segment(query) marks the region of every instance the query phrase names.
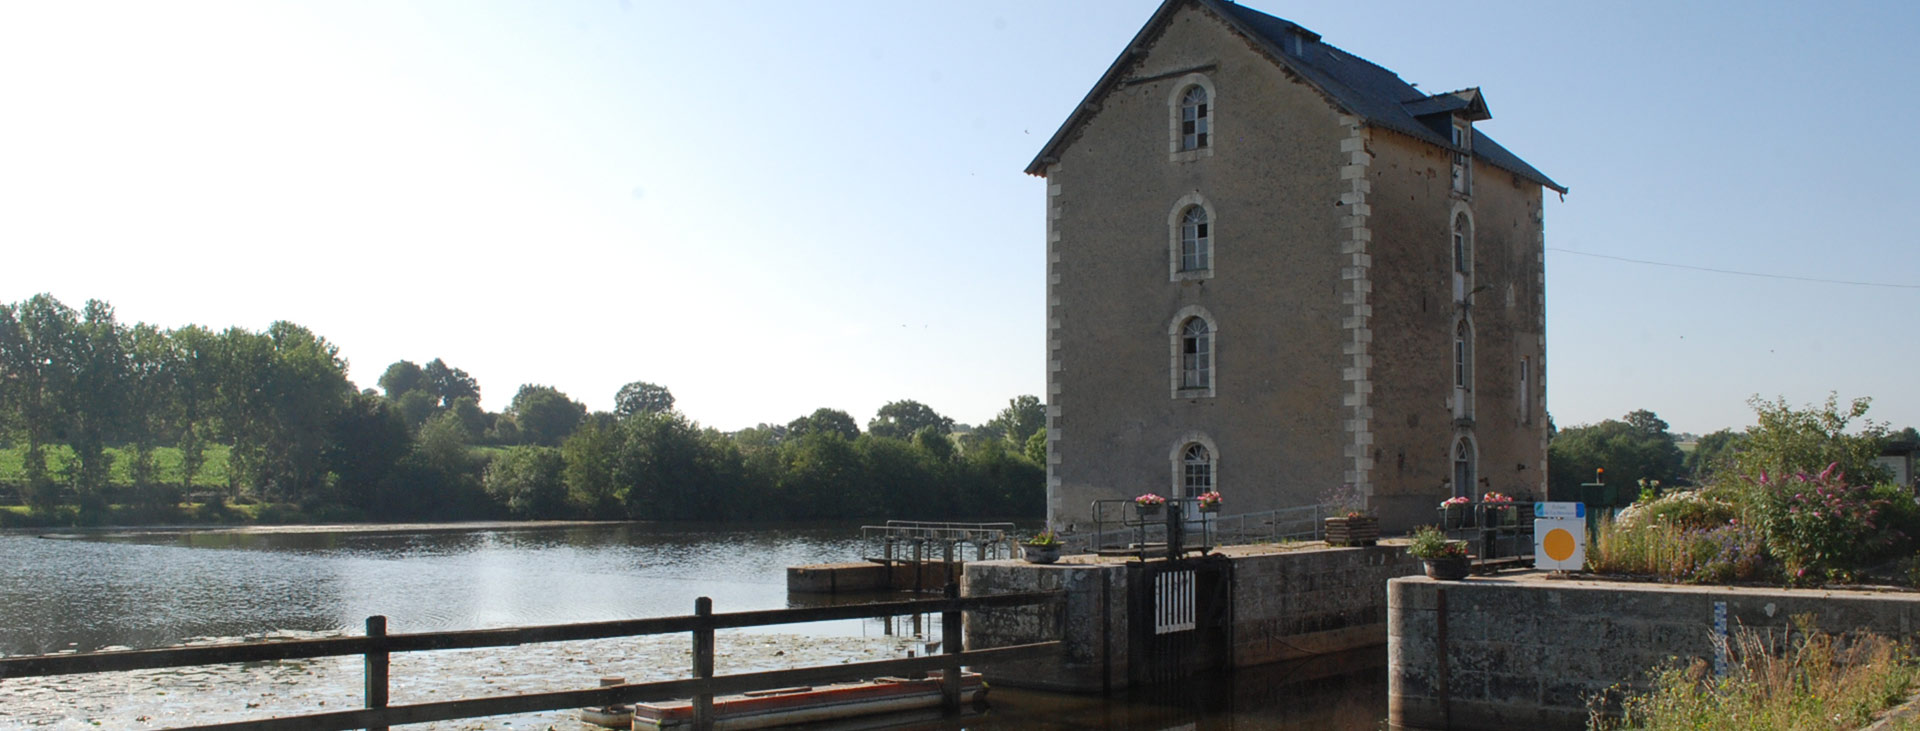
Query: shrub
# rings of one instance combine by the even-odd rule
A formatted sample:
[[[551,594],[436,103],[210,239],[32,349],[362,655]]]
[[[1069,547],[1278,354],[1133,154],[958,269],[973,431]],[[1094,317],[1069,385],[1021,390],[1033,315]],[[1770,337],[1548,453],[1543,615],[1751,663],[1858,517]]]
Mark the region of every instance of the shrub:
[[[1664,524],[1688,530],[1704,530],[1724,525],[1740,516],[1740,510],[1733,502],[1721,496],[1711,495],[1701,491],[1678,491],[1647,501],[1638,502],[1623,515],[1622,522],[1635,525]]]
[[[1436,526],[1422,526],[1414,532],[1408,551],[1411,556],[1425,560],[1456,558],[1464,558],[1468,555],[1465,542],[1449,540],[1446,534]]]
[[[1908,536],[1893,524],[1895,515],[1890,500],[1868,485],[1849,485],[1835,463],[1814,477],[1802,474],[1776,479],[1762,473],[1758,482],[1760,517],[1770,551],[1783,563],[1789,579],[1801,583],[1817,583],[1822,579],[1850,574],[1909,546]]]

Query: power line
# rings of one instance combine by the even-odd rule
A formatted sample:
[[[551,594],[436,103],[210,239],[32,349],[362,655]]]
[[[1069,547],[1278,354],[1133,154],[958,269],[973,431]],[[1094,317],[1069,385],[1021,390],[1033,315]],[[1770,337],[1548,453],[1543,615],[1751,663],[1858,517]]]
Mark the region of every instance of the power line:
[[[1920,289],[1920,285],[1855,281],[1741,271],[1653,261],[1579,251],[1556,247],[1545,247],[1547,250],[1597,258],[1647,265],[1743,276],[1820,283],[1905,289]]]

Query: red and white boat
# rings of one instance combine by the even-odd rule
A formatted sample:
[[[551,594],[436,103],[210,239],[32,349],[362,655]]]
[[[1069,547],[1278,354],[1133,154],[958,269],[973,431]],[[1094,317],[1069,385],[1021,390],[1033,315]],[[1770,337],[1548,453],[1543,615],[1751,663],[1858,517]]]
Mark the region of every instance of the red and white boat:
[[[767,728],[940,707],[942,701],[941,678],[937,671],[930,678],[916,679],[885,677],[861,682],[764,690],[735,695],[716,696],[713,701],[714,728],[718,731]],[[634,704],[632,727],[636,729],[669,729],[693,726],[692,701],[691,700]],[[987,687],[979,673],[961,672],[961,707],[978,709],[984,707]]]

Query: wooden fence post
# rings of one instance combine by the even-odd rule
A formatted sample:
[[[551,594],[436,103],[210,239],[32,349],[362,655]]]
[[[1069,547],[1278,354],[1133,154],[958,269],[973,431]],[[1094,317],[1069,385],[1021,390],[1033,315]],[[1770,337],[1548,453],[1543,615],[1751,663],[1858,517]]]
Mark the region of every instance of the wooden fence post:
[[[366,635],[370,642],[364,661],[365,707],[369,709],[387,708],[389,702],[389,654],[385,638],[387,634],[387,618],[382,615],[373,615],[366,618]],[[369,727],[369,731],[387,731],[387,726]]]
[[[941,646],[948,659],[944,667],[942,680],[943,712],[949,716],[958,716],[961,711],[961,667],[958,660],[962,647],[962,613],[952,608],[942,612],[942,633]],[[950,600],[959,599],[959,584],[949,581],[945,588],[945,597]]]
[[[695,613],[697,625],[693,632],[692,650],[693,654],[693,677],[703,679],[711,679],[714,675],[714,629],[711,621],[712,613],[712,600],[708,597],[698,597],[695,603]],[[713,731],[713,695],[708,691],[695,696],[693,703],[693,718],[695,731]]]

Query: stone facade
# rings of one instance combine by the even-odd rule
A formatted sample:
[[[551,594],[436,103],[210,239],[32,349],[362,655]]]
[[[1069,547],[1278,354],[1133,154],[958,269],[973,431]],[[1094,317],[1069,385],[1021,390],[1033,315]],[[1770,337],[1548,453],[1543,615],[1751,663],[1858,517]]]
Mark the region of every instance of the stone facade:
[[[1346,484],[1367,497],[1390,530],[1432,520],[1432,506],[1453,493],[1544,491],[1545,451],[1542,186],[1563,190],[1470,128],[1487,114],[1477,89],[1426,98],[1384,70],[1323,44],[1308,30],[1219,0],[1167,0],[1028,170],[1047,179],[1048,466],[1049,520],[1060,529],[1090,529],[1092,501],[1154,492],[1175,497],[1217,487],[1233,514],[1305,505]],[[1315,64],[1348,64],[1423,103],[1420,124],[1463,124],[1475,146],[1464,156],[1407,124],[1382,124],[1379,110],[1340,96],[1352,88],[1327,82]],[[1452,227],[1463,215],[1471,224],[1467,286],[1455,284]],[[1204,265],[1183,258],[1184,211],[1204,213]],[[1205,101],[1205,143],[1184,139],[1183,100],[1196,91]],[[1471,324],[1468,383],[1455,388],[1454,331],[1463,318]],[[1204,373],[1197,373],[1183,327],[1204,324]],[[1464,437],[1471,485],[1456,485],[1456,449]],[[1451,166],[1463,158],[1473,184],[1465,192],[1453,189]]]

